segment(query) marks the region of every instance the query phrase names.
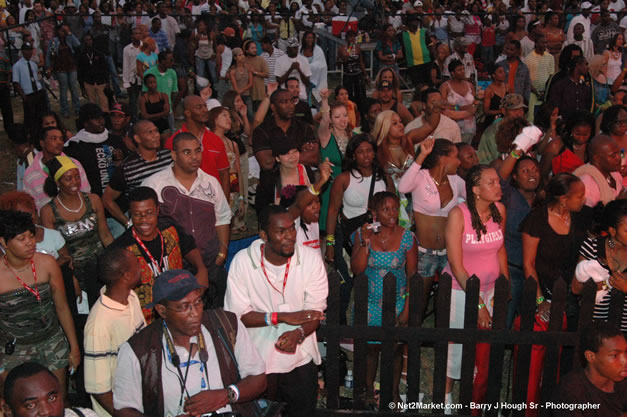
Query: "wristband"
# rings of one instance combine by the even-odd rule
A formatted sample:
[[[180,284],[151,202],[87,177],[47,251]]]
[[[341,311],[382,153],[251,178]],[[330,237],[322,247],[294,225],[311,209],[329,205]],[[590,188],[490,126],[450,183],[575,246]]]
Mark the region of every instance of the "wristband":
[[[298,344],[301,344],[305,339],[305,332],[303,328],[302,327],[298,327],[299,332],[300,330],[301,337],[299,341],[298,340]]]
[[[335,244],[335,242],[327,241],[326,244],[326,246],[334,246]]]
[[[272,312],[271,315],[271,322],[274,326],[278,325],[278,313],[276,312]]]
[[[221,252],[217,254],[218,258],[222,258],[222,259],[226,258],[226,255],[223,253]]]
[[[308,189],[310,193],[314,195],[315,196],[317,196],[321,193],[318,191],[316,191],[314,185],[310,185]]]
[[[271,326],[271,313],[266,313],[264,318],[266,325],[267,326]]]
[[[331,234],[330,234],[326,236],[325,239],[328,242],[330,242],[334,244],[335,242],[335,236]]]
[[[459,106],[457,105],[455,105],[454,109],[455,111],[459,111]]]
[[[486,307],[486,304],[485,303],[482,303],[478,304],[478,310],[480,310],[485,307]]]
[[[536,298],[536,305],[538,305],[542,304],[545,300],[546,299],[542,296],[540,296]]]
[[[133,224],[132,220],[127,220],[129,221],[125,224],[125,228],[127,229],[130,229],[133,225]]]
[[[521,154],[516,154],[516,150],[512,150],[510,154],[511,157],[515,159],[519,159],[524,153],[524,152],[519,153]]]
[[[602,290],[606,291],[610,289],[610,287],[608,283],[608,280],[604,280],[602,283]]]
[[[407,292],[405,294],[400,297],[404,299],[405,300],[408,296],[409,298],[409,294],[411,293]]]
[[[232,404],[238,401],[240,393],[236,385],[232,384],[227,387],[227,389],[229,400],[229,404]]]

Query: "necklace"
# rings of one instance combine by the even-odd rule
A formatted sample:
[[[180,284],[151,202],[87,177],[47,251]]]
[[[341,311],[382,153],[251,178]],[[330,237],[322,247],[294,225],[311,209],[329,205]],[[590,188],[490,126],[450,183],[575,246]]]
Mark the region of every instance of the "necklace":
[[[436,186],[440,187],[442,185],[446,185],[448,183],[448,179],[440,180],[442,181],[441,183],[436,180],[432,175],[431,177],[436,185]]]
[[[89,63],[89,65],[92,65],[93,64],[93,60],[94,54],[92,51],[91,55],[87,52],[86,51],[86,55],[88,59]]]
[[[63,202],[60,197],[60,195],[57,195],[57,199],[63,208],[69,212],[75,213],[79,213],[83,207],[83,199],[79,193],[79,195],[80,204],[78,208],[79,209],[71,209],[66,206]]]
[[[393,151],[400,151],[404,149],[399,145],[389,145],[388,148]]]
[[[567,214],[561,215],[554,211],[550,210],[549,211],[549,212],[558,218],[564,223],[566,227],[569,227],[570,225],[570,213],[568,212],[565,213]]]

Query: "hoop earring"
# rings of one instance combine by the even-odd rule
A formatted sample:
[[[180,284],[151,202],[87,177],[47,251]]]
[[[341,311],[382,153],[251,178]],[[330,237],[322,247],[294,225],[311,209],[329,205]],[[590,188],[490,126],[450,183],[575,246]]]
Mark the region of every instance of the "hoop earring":
[[[615,249],[616,245],[616,243],[611,236],[610,236],[608,240],[608,245],[610,249]]]

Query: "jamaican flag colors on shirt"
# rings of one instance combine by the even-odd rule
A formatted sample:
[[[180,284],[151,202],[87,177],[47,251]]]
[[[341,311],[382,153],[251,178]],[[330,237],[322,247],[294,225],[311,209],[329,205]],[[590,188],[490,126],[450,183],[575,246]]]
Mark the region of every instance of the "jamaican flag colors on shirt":
[[[402,32],[402,38],[405,54],[407,65],[408,68],[413,66],[420,65],[431,62],[431,56],[427,45],[430,43],[429,35],[427,29],[418,29],[415,34],[408,31]]]

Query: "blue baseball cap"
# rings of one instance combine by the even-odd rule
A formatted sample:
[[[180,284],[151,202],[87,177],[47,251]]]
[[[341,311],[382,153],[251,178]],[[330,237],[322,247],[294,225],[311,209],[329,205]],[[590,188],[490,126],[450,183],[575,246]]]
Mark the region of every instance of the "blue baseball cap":
[[[192,291],[199,289],[206,289],[207,287],[199,284],[195,276],[186,270],[181,269],[167,270],[157,277],[153,286],[152,295],[153,301],[146,306],[152,309],[160,300],[176,301],[180,300]]]

